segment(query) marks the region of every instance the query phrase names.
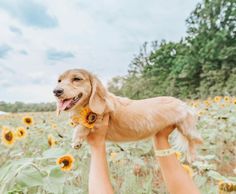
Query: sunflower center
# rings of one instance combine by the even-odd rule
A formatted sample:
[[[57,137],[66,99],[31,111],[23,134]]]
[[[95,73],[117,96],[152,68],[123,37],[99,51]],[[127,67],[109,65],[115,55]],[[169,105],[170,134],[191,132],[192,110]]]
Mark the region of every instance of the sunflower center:
[[[48,141],[49,146],[53,145],[52,144],[52,142],[50,138]]]
[[[69,166],[69,161],[66,159],[65,159],[61,162],[63,163],[63,167]]]
[[[12,132],[8,131],[10,132],[8,132],[5,134],[5,138],[7,141],[11,141],[13,139],[13,135]]]
[[[92,112],[88,114],[86,119],[89,124],[91,124],[95,122],[97,117],[98,116],[94,113]]]
[[[22,131],[20,131],[20,135],[23,136],[24,134],[24,132]]]
[[[25,121],[27,123],[31,123],[31,119],[30,118],[26,118]]]

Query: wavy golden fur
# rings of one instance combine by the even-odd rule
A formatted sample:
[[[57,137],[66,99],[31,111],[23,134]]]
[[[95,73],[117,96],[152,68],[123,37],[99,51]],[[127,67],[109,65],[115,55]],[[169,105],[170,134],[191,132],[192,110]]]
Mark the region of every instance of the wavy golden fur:
[[[132,100],[127,98],[115,96],[107,90],[96,76],[85,70],[79,69],[75,69],[71,70],[68,70],[59,77],[59,81],[57,88],[63,88],[64,92],[58,99],[62,101],[66,99],[70,99],[82,93],[81,99],[69,111],[73,114],[78,114],[79,107],[87,106],[101,118],[108,113],[109,117],[108,124],[109,128],[107,132],[106,139],[110,141],[119,142],[136,141],[152,137],[160,131],[170,127],[176,128],[176,144],[187,151],[189,157],[194,155],[195,145],[202,142],[201,138],[196,128],[196,122],[197,120],[193,111],[182,101],[173,97],[158,97],[140,100]],[[74,136],[74,140],[79,137],[89,133],[89,130],[79,126],[75,132]],[[81,78],[75,81],[74,77]],[[100,122],[99,119],[95,122]]]

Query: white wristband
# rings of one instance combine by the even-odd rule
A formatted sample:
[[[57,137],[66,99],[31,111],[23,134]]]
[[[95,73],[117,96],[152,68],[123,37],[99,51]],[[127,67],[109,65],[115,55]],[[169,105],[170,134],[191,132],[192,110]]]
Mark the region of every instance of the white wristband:
[[[159,150],[155,150],[155,155],[159,157],[163,157],[168,156],[177,152],[173,149],[171,148],[167,149]]]

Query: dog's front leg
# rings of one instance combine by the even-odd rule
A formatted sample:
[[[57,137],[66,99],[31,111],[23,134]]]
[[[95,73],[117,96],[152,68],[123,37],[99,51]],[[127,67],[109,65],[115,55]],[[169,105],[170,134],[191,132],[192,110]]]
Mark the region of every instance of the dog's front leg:
[[[74,129],[72,139],[72,147],[75,149],[79,149],[82,145],[83,142],[86,138],[90,131],[90,129],[85,127],[81,125],[77,125]]]

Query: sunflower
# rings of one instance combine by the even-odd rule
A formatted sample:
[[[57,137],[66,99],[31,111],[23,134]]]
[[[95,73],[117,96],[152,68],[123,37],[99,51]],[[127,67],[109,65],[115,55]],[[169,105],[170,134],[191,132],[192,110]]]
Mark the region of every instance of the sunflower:
[[[53,123],[52,126],[53,129],[57,128],[57,125]]]
[[[191,103],[192,107],[197,108],[199,106],[199,102],[198,101],[194,101]]]
[[[22,120],[24,124],[28,126],[32,125],[34,121],[33,122],[33,118],[29,116],[25,116],[25,118],[24,116]]]
[[[198,111],[197,115],[200,117],[204,115],[205,113],[205,111],[201,110],[203,111]]]
[[[233,99],[232,102],[235,106],[236,104],[236,99]]]
[[[175,152],[177,159],[180,160],[182,154],[180,153],[182,152],[177,152],[179,151]]]
[[[55,146],[57,143],[57,142],[52,134],[49,134],[48,137],[48,145],[51,147]]]
[[[224,96],[224,101],[228,103],[229,101],[230,103],[230,97],[228,96]]]
[[[3,127],[2,131],[1,140],[2,138],[2,143],[7,146],[11,147],[15,142],[16,139],[15,134],[13,131],[5,127]]]
[[[204,100],[204,103],[206,107],[210,107],[211,106],[211,102],[208,98],[208,100]]]
[[[221,191],[225,191],[229,192],[236,191],[236,184],[231,183],[233,182],[228,182],[220,181],[218,185],[219,190]]]
[[[193,175],[193,171],[191,167],[187,165],[183,164],[182,165],[182,166],[184,169],[190,176],[191,178]]]
[[[221,101],[222,97],[220,96],[215,96],[214,98],[214,102],[218,103],[219,102]]]
[[[111,160],[114,162],[115,161],[117,157],[117,153],[115,152],[111,152],[110,157],[111,155]]]
[[[23,127],[18,127],[16,131],[16,138],[19,139],[24,139],[27,135],[27,130]]]
[[[81,120],[80,116],[74,115],[71,117],[71,120],[70,125],[74,126],[80,123],[81,121]]]
[[[96,113],[94,113],[87,107],[83,108],[80,112],[78,117],[77,115],[72,116],[71,120],[75,124],[73,125],[80,124],[88,128],[92,129],[94,126],[95,120],[96,122],[97,117]]]
[[[72,169],[74,161],[74,157],[72,155],[68,154],[64,155],[57,159],[56,163],[58,164],[56,165],[59,165],[62,171],[70,171]]]

